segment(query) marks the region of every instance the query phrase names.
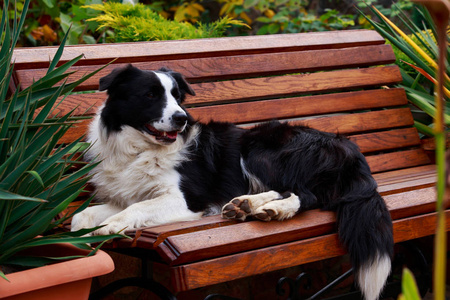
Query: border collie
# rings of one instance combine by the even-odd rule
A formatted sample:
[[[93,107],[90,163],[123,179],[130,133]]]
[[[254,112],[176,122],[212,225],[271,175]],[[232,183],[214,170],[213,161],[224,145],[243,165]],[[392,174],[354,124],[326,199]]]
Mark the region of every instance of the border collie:
[[[92,146],[87,154],[88,158],[101,162],[96,168],[91,181],[96,189],[96,198],[105,204],[90,207],[73,217],[72,230],[103,225],[95,234],[115,233],[121,230],[162,224],[177,221],[199,219],[202,215],[222,213],[223,217],[244,220],[250,216],[265,221],[287,219],[302,211],[314,208],[336,211],[339,239],[349,252],[359,286],[367,300],[377,299],[390,272],[393,244],[392,221],[384,201],[377,191],[377,185],[371,174],[368,164],[356,145],[342,136],[318,131],[310,128],[272,121],[249,129],[243,129],[229,123],[212,122],[205,124],[194,121],[181,104],[187,94],[196,95],[181,74],[164,68],[157,71],[144,71],[129,65],[100,79],[100,90],[107,90],[108,98],[91,124],[88,138]]]

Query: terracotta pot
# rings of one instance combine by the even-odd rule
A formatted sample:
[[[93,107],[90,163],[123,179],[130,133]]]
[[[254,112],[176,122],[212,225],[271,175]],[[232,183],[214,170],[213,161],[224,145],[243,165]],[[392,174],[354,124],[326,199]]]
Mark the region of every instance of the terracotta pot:
[[[0,298],[4,300],[21,299],[46,300],[59,299],[72,300],[88,299],[92,280],[92,278],[112,272],[114,269],[114,263],[110,256],[103,251],[99,250],[95,255],[88,257],[84,257],[60,262],[50,265],[18,272],[7,274],[8,282],[0,277]],[[72,245],[68,244],[59,244],[40,247],[33,249],[33,254],[37,255],[54,256],[86,255],[88,251],[79,249]]]

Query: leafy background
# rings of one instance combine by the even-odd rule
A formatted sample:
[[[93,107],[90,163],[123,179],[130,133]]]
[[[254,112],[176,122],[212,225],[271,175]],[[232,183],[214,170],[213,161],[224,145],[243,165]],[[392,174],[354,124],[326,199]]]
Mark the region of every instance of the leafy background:
[[[159,16],[151,19],[174,21],[178,24],[188,23],[194,25],[194,30],[225,18],[241,21],[241,23],[226,23],[225,30],[220,29],[215,36],[223,36],[288,33],[363,28],[372,26],[358,13],[356,8],[364,9],[367,5],[375,4],[381,12],[394,20],[399,11],[391,8],[391,4],[382,5],[381,1],[369,0],[365,1],[359,0],[350,1],[338,0],[181,0],[156,1],[142,0],[141,4]],[[105,14],[105,10],[93,9],[92,5],[100,5],[104,3],[114,10],[113,5],[121,1],[83,0],[65,1],[49,0],[32,0],[24,26],[24,30],[18,42],[18,46],[59,45],[70,27],[71,28],[66,44],[89,44],[120,41],[124,41],[125,36],[116,39],[118,28],[99,23],[96,18]],[[413,11],[411,2],[404,0],[399,0],[396,5],[405,11]],[[23,7],[23,1],[17,1],[17,13],[20,14]],[[14,16],[14,9],[10,8],[8,13],[11,20]],[[149,34],[144,34],[143,40],[149,40]],[[136,10],[136,15],[142,14],[142,10]],[[133,35],[127,37],[132,42]],[[156,38],[165,34],[156,34]]]

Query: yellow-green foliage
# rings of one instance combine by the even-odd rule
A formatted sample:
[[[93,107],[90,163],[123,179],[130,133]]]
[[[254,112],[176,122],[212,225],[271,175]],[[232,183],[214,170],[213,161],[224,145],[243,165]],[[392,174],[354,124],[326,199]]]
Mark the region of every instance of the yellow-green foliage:
[[[404,70],[413,75],[417,73],[413,68],[408,65],[403,62],[406,62],[411,64],[415,64],[413,60],[407,56],[404,52],[400,50],[394,45],[391,44],[396,57],[396,64],[398,65]],[[415,43],[420,46],[421,49],[426,52],[429,56],[433,57],[434,55],[424,46],[414,34],[409,35],[409,36],[414,42]],[[431,30],[426,30],[428,31],[422,31],[422,35],[425,36],[429,36],[434,43],[433,45],[427,45],[432,47],[436,47],[436,40]],[[430,66],[429,62],[426,64]]]
[[[215,22],[208,24],[197,23],[196,26],[190,23],[167,20],[162,16],[141,4],[131,5],[111,2],[107,2],[103,4],[95,4],[87,6],[92,9],[103,12],[103,14],[89,20],[98,22],[100,25],[99,29],[107,27],[113,29],[115,35],[109,38],[108,42],[129,42],[140,41],[163,40],[191,39],[223,36],[227,28],[233,25],[245,25],[240,21],[225,17]]]

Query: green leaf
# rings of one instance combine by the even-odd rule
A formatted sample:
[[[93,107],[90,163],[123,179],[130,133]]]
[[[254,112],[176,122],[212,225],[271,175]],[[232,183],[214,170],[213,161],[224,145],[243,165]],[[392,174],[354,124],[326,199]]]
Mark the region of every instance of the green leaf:
[[[432,137],[434,136],[434,132],[433,129],[426,125],[420,122],[416,121],[414,121],[414,127],[417,128],[418,131],[427,136]]]
[[[416,282],[412,273],[409,269],[405,268],[403,271],[402,282],[402,292],[406,300],[419,300],[422,298],[420,298]]]
[[[243,7],[245,8],[249,8],[254,6],[258,4],[259,0],[244,0],[244,2]]]
[[[45,186],[41,177],[36,171],[32,170],[26,172],[28,173],[34,177],[41,185],[42,187],[46,187]]]
[[[47,200],[30,197],[26,197],[21,195],[16,194],[6,190],[0,189],[0,200],[14,200],[25,201],[44,202],[48,202]]]
[[[52,0],[42,0],[43,3],[49,8],[53,8],[54,6],[54,4]]]

